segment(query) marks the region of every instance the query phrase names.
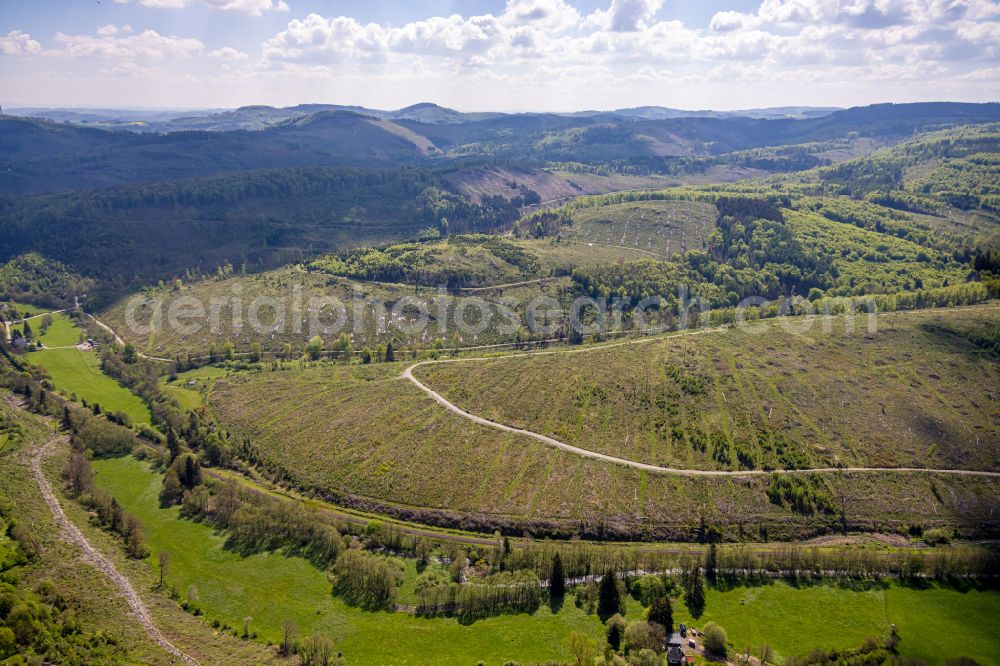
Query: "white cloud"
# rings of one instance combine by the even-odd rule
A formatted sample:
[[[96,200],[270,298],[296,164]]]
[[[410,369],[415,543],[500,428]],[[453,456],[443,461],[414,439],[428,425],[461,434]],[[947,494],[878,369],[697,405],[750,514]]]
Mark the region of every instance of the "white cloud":
[[[41,45],[28,34],[19,30],[10,31],[6,36],[0,36],[0,54],[5,55],[32,55],[41,52]]]
[[[516,26],[530,26],[548,30],[561,31],[575,27],[580,23],[581,17],[578,10],[563,0],[508,0],[504,12],[500,18],[505,25]]]
[[[185,57],[200,54],[204,49],[204,45],[199,39],[170,36],[163,36],[152,30],[146,30],[138,34],[126,37],[110,36],[70,35],[58,32],[53,41],[61,47],[46,51],[45,55],[72,57],[143,58]]]
[[[248,58],[248,54],[228,46],[210,52],[209,55],[213,57],[225,60],[244,60]]]
[[[283,0],[137,0],[138,4],[145,7],[161,9],[181,9],[194,4],[199,4],[223,11],[230,11],[255,16],[260,16],[266,11],[288,12],[290,6]],[[129,4],[134,0],[113,0],[119,4]]]
[[[652,20],[663,5],[663,0],[612,0],[610,6],[607,10],[597,10],[587,18],[587,24],[615,32],[632,32],[644,29]]]
[[[265,60],[333,63],[357,61],[381,61],[388,48],[388,31],[377,24],[363,25],[354,19],[344,16],[328,19],[316,14],[311,14],[303,20],[294,20],[288,23],[286,29],[264,43],[263,54]]]
[[[995,83],[1000,82],[1000,67],[988,67],[974,70],[956,77],[958,80],[982,83],[987,82]]]
[[[210,50],[197,39],[168,36],[149,30],[135,35],[123,24],[100,27],[95,35],[56,35],[47,52],[27,34],[15,31],[0,39],[0,51],[101,58],[100,75],[130,77],[129,87],[137,85],[136,72],[147,71],[153,58],[165,72],[162,81],[184,81],[203,86],[207,98],[217,99],[224,89],[250,104],[269,87],[299,91],[280,99],[289,103],[319,96],[383,107],[429,98],[458,106],[508,109],[515,105],[565,108],[632,105],[673,102],[675,106],[702,106],[745,107],[797,103],[842,104],[949,94],[976,99],[995,97],[996,63],[1000,57],[1000,3],[995,0],[759,0],[750,11],[718,11],[705,27],[656,18],[665,0],[604,0],[604,8],[583,17],[570,0],[508,0],[496,14],[431,16],[401,24],[363,23],[354,17],[311,14],[288,21],[254,53],[227,46]],[[288,6],[279,0],[130,0],[161,8],[199,6],[252,15]],[[182,57],[197,56],[220,61],[203,71]]]
[[[728,10],[726,11],[718,12],[710,19],[710,30],[717,32],[727,32],[751,26],[755,20],[749,15],[735,11]]]

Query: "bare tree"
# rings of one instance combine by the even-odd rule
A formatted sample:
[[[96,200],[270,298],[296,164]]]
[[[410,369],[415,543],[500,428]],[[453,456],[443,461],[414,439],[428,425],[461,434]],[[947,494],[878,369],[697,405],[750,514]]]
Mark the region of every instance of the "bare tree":
[[[285,655],[291,654],[298,636],[299,630],[298,626],[292,619],[285,619],[282,624],[283,638],[281,648],[281,653]]]
[[[169,551],[161,550],[158,555],[159,573],[159,587],[162,589],[164,585],[164,578],[169,570],[170,558]]]

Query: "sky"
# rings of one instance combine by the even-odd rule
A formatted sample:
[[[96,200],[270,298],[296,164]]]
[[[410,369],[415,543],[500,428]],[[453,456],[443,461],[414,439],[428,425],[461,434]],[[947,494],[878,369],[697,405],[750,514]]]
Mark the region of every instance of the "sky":
[[[979,102],[1000,100],[1000,0],[108,0],[0,0],[0,106],[127,108],[229,108],[252,104],[283,106],[305,103],[354,104],[391,110],[425,100],[465,111],[563,111],[659,105],[677,108],[728,110],[791,105],[850,106],[874,103],[946,100]]]

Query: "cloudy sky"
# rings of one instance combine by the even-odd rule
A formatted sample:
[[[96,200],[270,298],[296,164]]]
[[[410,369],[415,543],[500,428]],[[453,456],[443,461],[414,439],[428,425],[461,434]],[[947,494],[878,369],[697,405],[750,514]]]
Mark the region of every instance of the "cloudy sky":
[[[725,109],[788,105],[846,106],[884,101],[1000,100],[1000,0],[141,0],[0,0],[0,105],[196,108],[231,107],[249,104],[289,105],[313,101],[394,109],[424,100],[464,110],[549,110],[606,109],[644,105]]]

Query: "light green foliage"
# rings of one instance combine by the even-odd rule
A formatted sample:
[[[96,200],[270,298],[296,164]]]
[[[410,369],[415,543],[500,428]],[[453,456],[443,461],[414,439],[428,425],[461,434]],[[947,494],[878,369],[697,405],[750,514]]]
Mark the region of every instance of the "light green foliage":
[[[473,287],[530,279],[539,276],[539,260],[536,256],[522,247],[504,239],[490,236],[454,236],[435,243],[393,245],[379,249],[374,248],[349,251],[317,259],[310,264],[310,268],[356,279],[419,284],[430,286],[445,285],[450,288]]]

